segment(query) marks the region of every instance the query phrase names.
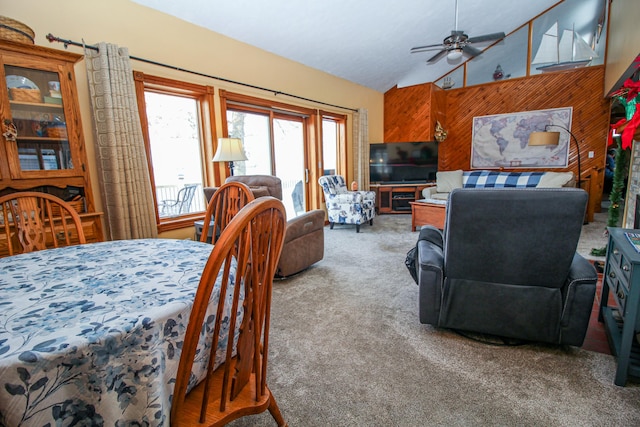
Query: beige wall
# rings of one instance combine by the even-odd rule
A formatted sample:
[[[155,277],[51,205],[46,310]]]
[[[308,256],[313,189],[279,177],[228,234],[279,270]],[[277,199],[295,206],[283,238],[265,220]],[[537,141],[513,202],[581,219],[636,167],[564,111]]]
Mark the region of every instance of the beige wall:
[[[612,90],[617,90],[626,78],[629,78],[635,68],[631,68],[632,63],[636,57],[640,54],[640,23],[637,21],[640,16],[640,7],[637,0],[612,0],[611,4],[607,48],[605,83],[604,91],[605,95],[609,94]]]
[[[36,44],[64,50],[61,43],[49,43],[44,37],[49,33],[61,38],[91,44],[104,41],[128,48],[131,55],[208,74],[350,108],[364,108],[368,110],[369,128],[369,140],[383,140],[383,94],[258,49],[126,0],[60,0],[52,3],[39,0],[2,1],[0,14],[18,20],[31,27],[36,33]],[[202,84],[259,97],[276,99],[283,102],[345,114],[351,112],[317,104],[303,102],[287,96],[275,96],[269,93],[144,63],[133,60],[133,68],[147,73]],[[101,205],[94,159],[92,121],[84,61],[75,66],[84,131],[91,170],[93,192],[99,210]],[[192,229],[163,234],[163,237],[189,237],[194,234]],[[216,123],[218,135],[222,133],[219,105],[216,105]],[[70,51],[82,53],[82,48],[68,46]],[[348,182],[354,172],[351,165],[346,177]],[[349,120],[349,135],[353,121]]]

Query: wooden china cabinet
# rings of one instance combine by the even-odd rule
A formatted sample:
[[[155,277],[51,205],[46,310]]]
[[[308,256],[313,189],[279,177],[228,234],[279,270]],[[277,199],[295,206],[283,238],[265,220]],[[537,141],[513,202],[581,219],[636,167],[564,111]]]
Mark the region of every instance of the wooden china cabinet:
[[[0,195],[18,191],[38,191],[50,193],[70,202],[80,214],[87,242],[103,241],[101,213],[96,212],[91,187],[78,101],[73,65],[81,59],[81,55],[29,44],[0,40],[0,122]],[[6,248],[0,247],[0,256],[7,256]]]

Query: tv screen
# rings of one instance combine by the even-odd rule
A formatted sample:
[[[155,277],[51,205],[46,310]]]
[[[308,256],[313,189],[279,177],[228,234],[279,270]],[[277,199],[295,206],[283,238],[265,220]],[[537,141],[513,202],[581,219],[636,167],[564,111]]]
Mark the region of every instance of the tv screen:
[[[370,183],[415,183],[435,181],[438,167],[438,145],[437,141],[427,142],[378,143],[370,144]]]

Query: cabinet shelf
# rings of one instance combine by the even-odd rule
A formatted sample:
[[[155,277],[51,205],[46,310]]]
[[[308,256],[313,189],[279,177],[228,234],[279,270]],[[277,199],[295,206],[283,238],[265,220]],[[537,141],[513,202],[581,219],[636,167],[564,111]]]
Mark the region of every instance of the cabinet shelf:
[[[17,107],[20,109],[36,110],[47,111],[59,111],[63,110],[63,104],[45,103],[38,103],[18,101],[10,101],[11,108]]]
[[[67,142],[68,138],[49,137],[27,136],[17,137],[18,142],[22,141],[37,142],[43,143],[56,142]]]
[[[621,318],[617,309],[610,307],[603,308],[603,319],[608,331],[613,331],[608,334],[610,348],[612,349],[612,353],[616,356],[620,355],[622,343],[622,338],[624,323]],[[629,357],[629,363],[628,374],[632,376],[640,378],[640,344],[635,340],[633,340]],[[618,315],[614,315],[614,313],[618,313]]]

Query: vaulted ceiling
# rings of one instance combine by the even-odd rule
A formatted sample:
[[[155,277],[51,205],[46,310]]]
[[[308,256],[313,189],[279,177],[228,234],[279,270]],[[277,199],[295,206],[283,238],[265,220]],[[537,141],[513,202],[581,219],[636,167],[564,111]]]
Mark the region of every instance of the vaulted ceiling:
[[[133,0],[136,2],[278,55],[384,93],[395,85],[401,86],[435,81],[460,64],[467,57],[451,62],[446,56],[432,65],[425,62],[438,51],[410,54],[411,47],[439,43],[456,28],[456,1],[458,5],[457,29],[462,30],[471,37],[498,32],[510,33],[560,1],[553,0],[519,1],[488,0],[341,0],[306,1],[292,0],[244,0],[222,1],[200,0]],[[474,44],[479,49],[485,49],[490,43]]]

